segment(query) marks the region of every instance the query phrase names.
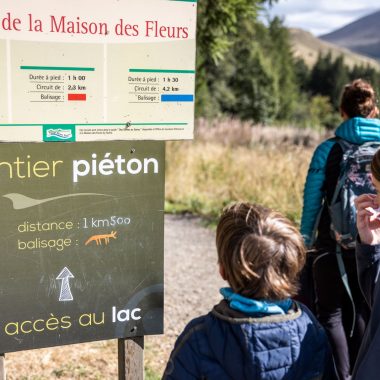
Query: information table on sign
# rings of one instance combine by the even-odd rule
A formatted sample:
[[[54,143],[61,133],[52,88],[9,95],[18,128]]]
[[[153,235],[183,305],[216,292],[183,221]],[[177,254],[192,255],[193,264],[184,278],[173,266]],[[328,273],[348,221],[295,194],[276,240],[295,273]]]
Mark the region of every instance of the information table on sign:
[[[40,102],[45,103],[54,102],[77,101],[86,101],[87,99],[88,75],[68,74],[38,74],[30,73],[29,78],[30,86],[26,93],[29,94],[29,102]],[[22,66],[21,69],[26,70],[29,68]],[[92,71],[95,69],[90,69],[88,70]]]
[[[4,85],[0,90],[0,141],[64,141],[193,139],[195,66],[196,0],[122,0],[106,0],[94,4],[92,0],[84,0],[79,3],[73,0],[61,1],[36,0],[29,4],[27,9],[14,0],[3,0],[0,5],[0,79]]]

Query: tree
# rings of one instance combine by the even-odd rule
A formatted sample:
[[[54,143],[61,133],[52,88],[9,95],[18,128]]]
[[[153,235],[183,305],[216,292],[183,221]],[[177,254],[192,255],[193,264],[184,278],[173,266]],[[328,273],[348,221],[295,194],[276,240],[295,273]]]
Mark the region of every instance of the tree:
[[[271,53],[271,42],[268,30],[261,22],[254,23],[246,19],[240,26],[238,35],[234,39],[233,45],[229,52],[228,57],[218,66],[219,72],[218,79],[215,83],[225,82],[225,92],[218,92],[218,86],[212,88],[217,90],[213,92],[221,107],[221,111],[241,118],[266,123],[274,119],[278,115],[279,104],[278,74],[272,64]]]
[[[219,62],[224,59],[226,53],[231,45],[230,36],[237,33],[240,21],[245,18],[255,20],[259,9],[265,3],[272,4],[278,0],[225,0],[221,1],[209,0],[203,0],[198,3],[197,41],[197,46],[200,58],[200,64],[210,60],[215,63]]]
[[[300,91],[308,93],[307,92],[309,91],[310,73],[311,75],[310,70],[302,58],[296,58],[294,61],[294,70],[296,78],[296,82],[298,87]]]
[[[278,114],[282,120],[289,120],[294,111],[298,96],[298,85],[296,79],[293,54],[292,55],[288,30],[284,27],[282,22],[277,16],[269,23],[269,36],[271,43],[271,60],[274,71],[276,71],[278,83],[277,86],[280,90],[278,94],[278,99],[279,105]]]
[[[280,19],[275,18],[270,21],[268,27],[258,20],[244,19],[239,23],[236,35],[231,38],[231,46],[224,60],[217,65],[209,68],[208,73],[209,105],[212,98],[213,111],[263,123],[268,123],[275,120],[291,120],[299,99],[299,87],[295,72],[295,67],[290,45],[288,32]]]
[[[330,71],[331,85],[331,102],[336,110],[338,110],[340,105],[340,100],[343,87],[349,82],[349,71],[348,67],[344,63],[344,59],[342,55],[335,60],[332,66]]]
[[[329,85],[326,81],[329,69],[332,65],[332,56],[330,51],[328,54],[324,55],[319,52],[318,58],[312,69],[310,76],[309,89],[312,95],[321,95],[330,97],[331,93],[331,89]]]
[[[355,65],[349,74],[350,80],[351,81],[352,81],[359,78],[363,79],[369,82],[374,87],[375,91],[379,94],[380,86],[380,73],[372,67],[367,64],[368,65]]]
[[[317,61],[312,70],[310,81],[310,90],[313,95],[320,95],[329,97],[331,103],[334,107],[338,111],[340,101],[340,97],[342,89],[349,80],[349,69],[344,63],[344,58],[342,55],[333,60],[330,51],[327,55],[323,56],[320,54]]]
[[[221,1],[209,0],[201,0],[198,4],[197,39],[197,62],[196,91],[197,95],[196,100],[196,115],[211,115],[212,111],[217,112],[218,108],[217,104],[210,105],[212,97],[210,92],[210,88],[214,79],[213,73],[216,69],[217,65],[224,60],[232,44],[232,37],[235,36],[243,19],[249,19],[254,22],[257,17],[257,12],[264,3],[272,4],[278,0],[225,0]]]

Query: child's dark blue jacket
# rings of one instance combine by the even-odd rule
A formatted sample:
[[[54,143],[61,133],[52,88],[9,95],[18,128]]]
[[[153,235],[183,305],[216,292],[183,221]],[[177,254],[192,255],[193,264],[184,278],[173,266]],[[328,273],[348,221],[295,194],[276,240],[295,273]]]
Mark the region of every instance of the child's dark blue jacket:
[[[230,308],[227,302],[223,299],[209,314],[195,319],[189,323],[177,341],[166,368],[163,378],[181,380],[199,379],[218,380],[242,380],[246,379],[261,380],[276,380],[280,379],[295,380],[303,380],[336,379],[332,356],[325,333],[309,310],[304,306],[298,303],[294,303],[292,309],[285,315],[275,315],[258,318],[248,317],[244,314]]]

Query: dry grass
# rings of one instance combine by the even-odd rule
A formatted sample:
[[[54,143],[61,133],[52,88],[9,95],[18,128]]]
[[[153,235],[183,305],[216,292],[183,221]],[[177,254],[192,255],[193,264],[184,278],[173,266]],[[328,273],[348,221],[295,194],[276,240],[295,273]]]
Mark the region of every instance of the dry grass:
[[[296,145],[296,146],[313,147],[327,135],[323,132],[315,130],[297,128],[290,126],[284,126],[278,127],[259,125],[253,125],[248,122],[243,122],[237,119],[217,119],[210,121],[204,119],[200,119],[196,121],[195,136],[196,142],[211,142],[231,147],[240,146],[250,147],[259,145],[262,146],[278,146],[285,147]]]
[[[262,204],[279,210],[298,223],[302,202],[302,195],[305,177],[312,152],[311,148],[305,148],[297,146],[290,146],[286,148],[258,146],[253,148],[224,146],[216,143],[169,142],[167,146],[166,196],[170,209],[176,211],[186,210],[208,216],[215,217],[219,212],[221,207],[233,201],[245,200]]]
[[[109,340],[48,348],[16,352],[6,354],[6,362],[7,380],[48,380],[53,379],[70,380],[75,379],[98,380],[109,380],[118,378],[118,357],[117,340]],[[145,356],[145,363],[150,367],[145,369],[145,380],[157,380],[160,378],[159,374],[154,372],[155,367],[161,369],[163,363],[159,363],[160,354],[154,351],[151,342],[154,339],[150,336],[145,338],[146,343]]]
[[[90,379],[94,380],[107,379],[116,379],[118,367],[117,354],[117,340],[112,340],[108,341],[103,341],[41,349],[17,352],[6,354],[6,358],[7,380],[37,380],[60,379]]]
[[[283,127],[255,126],[232,119],[208,121],[202,119],[197,121],[195,141],[167,142],[166,194],[167,211],[178,212],[186,211],[215,218],[223,206],[233,201],[245,200],[262,204],[282,212],[295,222],[299,222],[302,203],[303,187],[312,153],[316,145],[328,135],[314,130],[301,129],[288,126]]]

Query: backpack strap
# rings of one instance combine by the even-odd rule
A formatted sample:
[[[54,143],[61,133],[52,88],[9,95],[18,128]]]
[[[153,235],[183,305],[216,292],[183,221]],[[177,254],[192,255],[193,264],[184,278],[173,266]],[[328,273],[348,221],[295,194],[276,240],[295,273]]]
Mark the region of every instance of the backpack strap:
[[[341,146],[343,153],[343,154],[349,149],[353,146],[358,145],[349,142],[339,137],[334,137],[333,139]]]
[[[343,284],[346,290],[351,302],[353,311],[353,320],[350,332],[350,338],[351,336],[352,338],[355,325],[356,317],[356,312],[355,305],[352,294],[349,284],[347,275],[344,263],[342,256],[341,246],[338,244],[336,246],[336,255],[340,274]]]
[[[342,188],[346,181],[347,177],[347,171],[348,173],[347,166],[348,165],[347,158],[347,152],[357,145],[355,144],[350,143],[338,137],[334,137],[335,141],[339,144],[343,152],[342,159],[340,165],[340,172],[339,179],[337,183],[332,197],[331,202],[332,205],[336,203],[337,199],[340,194]],[[343,240],[350,237],[352,235],[348,234],[345,234],[341,236],[342,241]]]
[[[310,241],[310,246],[313,248],[316,240],[319,224],[324,207],[325,203],[325,197],[322,201],[322,203],[316,219],[314,225],[311,236]]]
[[[355,305],[352,293],[349,284],[346,270],[342,255],[342,247],[338,244],[336,244],[336,256],[341,279],[352,305],[353,315],[352,324],[350,332],[350,337],[352,337],[354,330],[356,318],[356,312]],[[345,156],[348,150],[352,149],[355,144],[350,143],[343,139],[337,137],[336,142],[341,146],[343,153],[341,164],[341,173],[347,173],[346,167]],[[347,175],[342,175],[336,186],[331,203],[331,205],[335,203],[342,187],[346,181]],[[341,237],[344,238],[348,236],[346,235]]]
[[[308,245],[308,247],[314,247],[315,242],[317,237],[317,233],[320,221],[323,211],[324,208],[327,203],[326,196],[323,196],[321,204],[318,213],[314,222],[313,229],[310,237],[310,241]],[[338,137],[332,137],[327,140],[335,143],[335,142],[339,143],[339,141],[345,142],[344,140]],[[342,147],[344,153],[346,149]]]

